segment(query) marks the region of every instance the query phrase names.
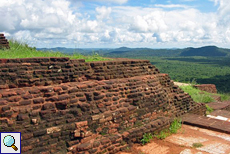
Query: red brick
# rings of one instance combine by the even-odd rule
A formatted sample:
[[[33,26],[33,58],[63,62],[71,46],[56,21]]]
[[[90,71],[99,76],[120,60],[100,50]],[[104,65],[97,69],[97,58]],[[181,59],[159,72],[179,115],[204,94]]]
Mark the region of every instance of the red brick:
[[[61,95],[59,95],[58,98],[59,101],[64,100],[65,100],[69,99],[69,95],[65,94]]]
[[[16,96],[18,94],[16,92],[12,91],[8,92],[3,92],[1,93],[2,97]]]
[[[62,110],[66,109],[67,107],[68,101],[64,100],[63,101],[55,102],[56,108]]]
[[[24,101],[20,101],[19,104],[20,105],[28,105],[32,103],[32,100],[22,100]]]
[[[79,121],[81,122],[77,122],[75,123],[76,127],[77,128],[81,128],[88,125],[88,121]]]
[[[26,152],[33,149],[33,146],[31,145],[27,145],[29,146],[22,146],[22,152]]]
[[[22,140],[26,140],[32,138],[33,137],[33,133],[23,133],[22,136]]]
[[[42,98],[37,98],[33,99],[33,103],[35,104],[39,104],[44,103],[44,99],[41,97]]]

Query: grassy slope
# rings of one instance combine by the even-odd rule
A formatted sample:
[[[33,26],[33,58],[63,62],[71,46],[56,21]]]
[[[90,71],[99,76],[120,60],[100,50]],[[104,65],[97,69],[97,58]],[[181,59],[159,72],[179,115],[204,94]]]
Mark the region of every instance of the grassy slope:
[[[68,57],[71,59],[84,59],[87,61],[85,62],[93,61],[97,61],[110,60],[112,59],[108,59],[98,56],[100,55],[95,54],[90,56],[84,56],[79,54],[75,54],[70,56],[71,55],[64,54],[60,52],[42,51],[37,51],[36,48],[32,48],[30,47],[26,44],[17,42],[17,41],[9,40],[10,48],[9,50],[5,49],[0,49],[0,58],[23,58],[40,57]]]
[[[195,88],[191,85],[187,86],[180,86],[180,87],[183,91],[187,93],[192,97],[195,102],[208,103],[216,101],[212,98],[212,95],[220,96],[221,97],[221,101],[229,100],[230,99],[230,95],[228,94],[214,94],[202,91]]]

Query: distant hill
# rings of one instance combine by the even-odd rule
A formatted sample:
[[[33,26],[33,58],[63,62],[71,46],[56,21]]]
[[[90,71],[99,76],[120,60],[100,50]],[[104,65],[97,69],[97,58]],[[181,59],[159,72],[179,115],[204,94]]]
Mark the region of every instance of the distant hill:
[[[147,56],[164,57],[170,57],[189,56],[195,56],[214,57],[230,57],[230,49],[219,48],[215,46],[205,46],[203,47],[197,48],[193,48],[175,49],[159,49],[141,48],[128,48],[124,47],[116,49],[114,49],[109,52],[104,54],[105,56],[114,57],[143,57]]]
[[[188,48],[184,49],[184,51],[179,55],[182,56],[200,56],[211,57],[222,56],[226,56],[230,54],[230,50],[228,49],[219,48],[215,46],[204,46],[206,47],[194,48]]]
[[[55,48],[37,48],[37,50],[46,51],[55,51],[56,52],[57,51],[68,54],[71,54],[75,52],[80,53],[85,51],[82,49],[69,48],[61,47],[57,47]]]
[[[38,50],[39,50],[48,51],[46,50],[59,51],[68,54],[79,53],[85,55],[90,55],[96,53],[97,53],[102,56],[109,57],[122,57],[126,58],[133,57],[150,57],[148,56],[155,57],[169,57],[190,56],[195,56],[216,57],[230,57],[230,49],[219,48],[215,46],[203,46],[205,47],[196,48],[188,47],[190,48],[179,49],[175,48],[169,49],[161,49],[141,48],[134,48],[122,47],[114,49],[102,48],[99,49],[97,48],[81,49],[77,48],[64,48],[60,47],[54,48],[38,48]]]

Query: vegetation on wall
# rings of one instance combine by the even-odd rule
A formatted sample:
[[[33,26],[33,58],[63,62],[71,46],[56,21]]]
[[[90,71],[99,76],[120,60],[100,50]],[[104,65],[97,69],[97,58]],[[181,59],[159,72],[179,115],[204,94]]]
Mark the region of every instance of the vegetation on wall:
[[[88,56],[84,56],[80,54],[76,53],[72,55],[68,55],[61,52],[47,51],[40,51],[36,50],[36,48],[29,47],[27,44],[19,42],[20,41],[10,40],[9,41],[10,49],[0,49],[0,58],[23,58],[42,57],[68,57],[71,59],[85,59],[86,62],[93,61],[112,60],[110,59],[104,58],[98,55],[99,54],[95,54]]]

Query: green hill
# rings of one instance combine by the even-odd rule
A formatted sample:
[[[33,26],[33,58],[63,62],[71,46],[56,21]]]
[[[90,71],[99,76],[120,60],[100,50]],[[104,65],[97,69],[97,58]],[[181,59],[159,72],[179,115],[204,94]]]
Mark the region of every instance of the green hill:
[[[230,52],[230,50],[228,49],[219,48],[215,46],[204,46],[206,47],[194,48],[188,48],[184,49],[184,51],[179,55],[182,56],[199,56],[212,57],[227,56]]]

